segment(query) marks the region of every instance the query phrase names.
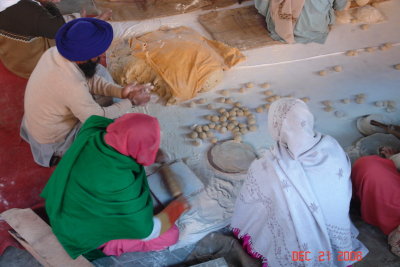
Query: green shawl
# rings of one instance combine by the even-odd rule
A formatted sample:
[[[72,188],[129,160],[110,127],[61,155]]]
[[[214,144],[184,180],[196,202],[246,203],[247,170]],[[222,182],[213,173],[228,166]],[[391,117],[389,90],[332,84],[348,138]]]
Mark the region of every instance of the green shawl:
[[[92,115],[83,125],[76,139],[62,159],[48,182],[41,195],[46,201],[46,210],[54,233],[60,242],[71,257],[75,258],[82,254],[92,251],[108,241],[118,239],[141,239],[149,236],[153,228],[153,211],[152,202],[145,172],[143,166],[139,164],[132,158],[121,154],[105,143],[104,138],[107,126],[114,120]]]

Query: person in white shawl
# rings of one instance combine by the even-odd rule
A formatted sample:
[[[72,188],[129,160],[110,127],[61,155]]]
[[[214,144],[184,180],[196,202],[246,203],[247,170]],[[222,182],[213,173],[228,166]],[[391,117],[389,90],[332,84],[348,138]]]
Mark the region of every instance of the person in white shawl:
[[[355,238],[358,234],[349,217],[349,208],[352,192],[350,176],[351,166],[346,154],[334,138],[314,131],[314,118],[305,103],[298,99],[284,98],[273,103],[269,111],[268,122],[268,130],[276,142],[272,149],[266,152],[264,156],[251,164],[247,176],[236,201],[231,227],[234,233],[248,245],[248,252],[254,256],[262,259],[265,266],[347,266],[363,258],[368,252],[364,245]],[[307,257],[305,261],[299,261],[301,252]]]

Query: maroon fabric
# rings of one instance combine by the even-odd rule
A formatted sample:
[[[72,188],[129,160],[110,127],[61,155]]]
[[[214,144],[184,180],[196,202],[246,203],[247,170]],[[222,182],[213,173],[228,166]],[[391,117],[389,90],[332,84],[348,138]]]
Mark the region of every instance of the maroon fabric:
[[[0,61],[0,89],[1,93],[0,102],[0,200],[0,213],[11,208],[28,208],[36,205],[40,205],[43,201],[39,195],[51,174],[54,169],[40,167],[39,165],[35,164],[28,144],[19,137],[19,129],[23,112],[23,98],[27,80],[19,77],[8,71]],[[9,226],[1,220],[0,225],[0,256],[7,246],[18,246],[16,241],[7,233]]]
[[[354,193],[361,203],[361,215],[363,220],[370,224],[377,226],[387,235],[397,227],[400,223],[400,173],[396,168],[394,164],[391,160],[382,158],[378,156],[367,156],[359,159],[355,162],[352,171],[352,177]]]

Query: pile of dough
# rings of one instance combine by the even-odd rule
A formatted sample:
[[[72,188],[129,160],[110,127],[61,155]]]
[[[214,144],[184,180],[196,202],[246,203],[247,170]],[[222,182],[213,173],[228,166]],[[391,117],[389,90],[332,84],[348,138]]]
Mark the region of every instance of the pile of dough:
[[[370,5],[366,5],[357,8],[353,8],[348,10],[336,11],[336,18],[338,22],[343,23],[343,24],[352,22],[369,24],[382,22],[386,20],[383,14],[376,8]]]
[[[222,81],[224,71],[244,60],[245,58],[238,49],[230,47],[219,42],[206,39],[195,31],[186,27],[180,27],[176,28],[163,28],[143,35],[139,37],[134,37],[129,40],[119,40],[115,41],[108,55],[108,60],[110,72],[116,82],[123,85],[136,81],[140,83],[152,83],[155,87],[154,91],[162,98],[171,103],[175,103],[193,98],[200,92],[209,91]]]

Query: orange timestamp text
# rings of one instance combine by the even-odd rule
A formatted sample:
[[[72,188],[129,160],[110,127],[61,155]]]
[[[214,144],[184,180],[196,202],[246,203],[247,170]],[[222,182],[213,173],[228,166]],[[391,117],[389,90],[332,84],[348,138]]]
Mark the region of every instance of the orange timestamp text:
[[[329,261],[333,260],[333,257],[335,257],[337,261],[361,261],[362,259],[362,251],[338,251],[335,256],[332,255],[332,251],[318,251],[317,260],[320,262]],[[314,256],[311,251],[292,251],[292,260],[294,261],[298,261],[302,262],[307,261],[312,261]]]

